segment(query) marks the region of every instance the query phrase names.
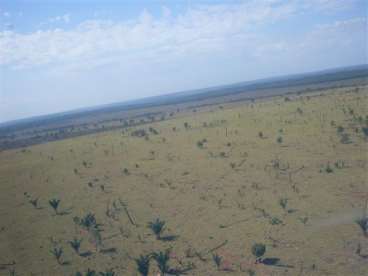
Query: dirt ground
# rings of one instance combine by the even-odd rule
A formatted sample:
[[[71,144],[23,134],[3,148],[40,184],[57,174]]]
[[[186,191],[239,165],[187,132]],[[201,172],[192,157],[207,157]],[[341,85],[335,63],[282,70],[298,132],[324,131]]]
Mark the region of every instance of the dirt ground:
[[[76,275],[77,271],[85,275],[88,269],[103,272],[112,268],[116,275],[139,275],[135,260],[139,256],[170,249],[169,267],[187,270],[188,275],[368,275],[368,240],[355,220],[363,215],[368,193],[368,158],[367,137],[363,130],[368,127],[368,87],[336,89],[319,93],[261,99],[235,106],[228,105],[214,106],[209,110],[194,112],[181,117],[127,129],[94,134],[20,149],[0,152],[0,275]],[[277,265],[256,264],[251,248],[256,243],[266,244],[265,258],[279,258]],[[174,235],[175,239],[168,241],[157,239],[147,224],[157,218],[166,222],[162,236]],[[87,230],[80,225],[80,220],[89,213],[94,214],[101,231]],[[75,238],[82,239],[79,255],[69,244]],[[52,199],[60,199],[57,215],[48,202]],[[156,262],[151,259],[149,276],[159,272]],[[63,249],[59,262],[51,251],[57,248]],[[146,135],[139,137],[131,135],[138,129],[145,129]],[[213,260],[214,254],[221,258],[218,267]]]

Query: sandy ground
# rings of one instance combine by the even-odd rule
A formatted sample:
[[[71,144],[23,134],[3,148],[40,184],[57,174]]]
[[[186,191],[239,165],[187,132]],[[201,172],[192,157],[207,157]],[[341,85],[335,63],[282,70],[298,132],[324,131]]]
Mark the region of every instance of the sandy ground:
[[[368,240],[354,220],[362,214],[368,194],[368,164],[367,139],[362,131],[368,120],[368,88],[362,87],[358,89],[344,88],[319,94],[272,98],[245,103],[240,106],[215,106],[204,112],[200,110],[182,117],[126,130],[101,133],[14,150],[0,152],[0,275],[74,275],[78,271],[85,273],[88,268],[102,272],[112,268],[116,275],[138,275],[135,260],[139,255],[171,249],[169,265],[173,268],[193,267],[186,274],[194,275],[368,275]],[[255,242],[266,244],[266,258],[279,258],[281,266],[257,265],[250,249]],[[157,240],[147,224],[157,218],[164,220],[166,225],[163,235],[178,235],[175,241]],[[99,236],[80,227],[75,217],[81,218],[88,213],[93,213],[102,230]],[[79,256],[68,243],[75,238],[82,239],[80,252],[90,252],[89,256]],[[148,139],[132,136],[132,131],[143,127],[149,134]],[[55,213],[47,201],[60,198],[59,215]],[[51,251],[54,247],[64,249],[59,264]],[[155,261],[151,260],[150,275],[157,275],[158,269]],[[213,261],[214,253],[222,258],[219,268]],[[158,134],[149,132],[149,126],[157,130]],[[280,204],[281,198],[287,203],[284,209]],[[29,202],[38,198],[36,207]],[[338,126],[345,128],[339,133]]]

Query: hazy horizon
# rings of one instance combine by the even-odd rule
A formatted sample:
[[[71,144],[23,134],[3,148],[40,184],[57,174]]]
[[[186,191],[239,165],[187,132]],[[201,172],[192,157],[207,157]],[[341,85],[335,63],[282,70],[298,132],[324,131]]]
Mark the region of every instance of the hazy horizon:
[[[166,94],[176,92],[277,76],[311,72],[334,68],[367,64],[366,1],[334,1],[330,0],[290,1],[267,0],[257,1],[125,1],[123,5],[115,1],[50,1],[14,1],[0,0],[0,123],[19,119]]]

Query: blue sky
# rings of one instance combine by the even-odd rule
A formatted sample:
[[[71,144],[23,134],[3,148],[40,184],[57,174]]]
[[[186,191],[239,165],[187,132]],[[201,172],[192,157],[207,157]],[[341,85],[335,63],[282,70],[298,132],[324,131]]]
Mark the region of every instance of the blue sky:
[[[38,115],[180,91],[279,75],[290,74],[367,63],[367,0],[268,0],[221,1],[161,0],[154,1],[64,0],[0,0],[0,122]]]

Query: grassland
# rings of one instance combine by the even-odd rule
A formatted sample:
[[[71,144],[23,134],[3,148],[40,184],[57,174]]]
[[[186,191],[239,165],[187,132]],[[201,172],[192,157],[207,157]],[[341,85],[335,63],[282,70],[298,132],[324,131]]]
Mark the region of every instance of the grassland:
[[[17,149],[0,151],[0,275],[76,275],[78,271],[85,274],[88,269],[104,273],[112,268],[116,275],[138,275],[136,260],[139,256],[170,249],[169,268],[186,271],[187,275],[368,275],[368,239],[355,219],[362,218],[368,196],[367,170],[368,86],[354,88],[340,88],[299,95],[280,96],[233,104],[214,105],[170,119],[140,126],[99,133]],[[266,245],[265,258],[279,258],[275,266],[256,261],[251,248],[256,242]],[[164,231],[158,237],[147,225],[158,218],[166,222]],[[159,269],[153,256],[150,261],[149,275],[157,275]],[[61,200],[55,211],[48,201],[53,199]],[[74,239],[81,241],[79,250],[70,245]],[[86,220],[86,214],[92,214],[96,220]]]

